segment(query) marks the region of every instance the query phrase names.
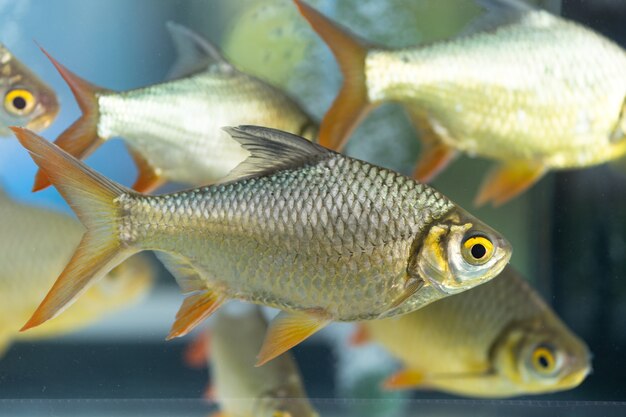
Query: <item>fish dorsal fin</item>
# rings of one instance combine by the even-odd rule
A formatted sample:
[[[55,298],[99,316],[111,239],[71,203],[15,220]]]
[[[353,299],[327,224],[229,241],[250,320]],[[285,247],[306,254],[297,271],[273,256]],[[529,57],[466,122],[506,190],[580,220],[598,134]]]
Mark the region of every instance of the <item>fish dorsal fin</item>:
[[[170,21],[166,23],[166,27],[170,34],[177,54],[177,59],[167,76],[168,79],[176,79],[191,75],[205,70],[217,63],[222,70],[233,70],[232,66],[223,56],[218,48],[199,34],[184,26]]]
[[[315,162],[332,153],[332,151],[296,135],[274,129],[255,126],[240,126],[236,127],[227,127],[223,129],[246,150],[250,152],[250,156],[231,171],[221,182],[227,182],[257,176],[261,176],[278,171],[297,167],[310,162]]]

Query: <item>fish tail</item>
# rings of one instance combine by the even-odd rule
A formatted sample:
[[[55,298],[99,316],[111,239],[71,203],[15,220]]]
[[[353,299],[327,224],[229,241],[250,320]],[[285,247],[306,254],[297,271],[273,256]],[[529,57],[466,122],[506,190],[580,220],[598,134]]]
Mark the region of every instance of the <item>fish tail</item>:
[[[343,77],[343,84],[339,93],[330,108],[325,115],[320,126],[319,143],[334,150],[340,150],[344,146],[352,132],[362,118],[364,118],[372,107],[368,97],[366,82],[365,63],[368,51],[367,45],[345,29],[332,22],[323,15],[300,0],[293,0],[300,12],[331,50],[339,64]]]
[[[74,254],[68,264],[31,318],[22,329],[22,331],[39,325],[61,313],[91,285],[128,257],[138,251],[123,244],[119,236],[119,224],[123,214],[116,202],[121,195],[128,195],[131,191],[105,178],[62,150],[58,147],[25,128],[11,127],[13,131],[24,148],[28,150],[34,161],[73,209],[87,230]]]
[[[52,63],[66,82],[71,90],[82,113],[81,117],[62,133],[55,141],[57,145],[71,155],[79,159],[83,159],[90,155],[93,151],[103,143],[103,139],[98,137],[97,128],[99,117],[98,94],[107,91],[82,79],[70,71],[56,60],[44,49],[40,47],[43,52]],[[36,175],[33,187],[33,191],[37,191],[45,188],[49,186],[50,182],[43,172],[39,170]]]

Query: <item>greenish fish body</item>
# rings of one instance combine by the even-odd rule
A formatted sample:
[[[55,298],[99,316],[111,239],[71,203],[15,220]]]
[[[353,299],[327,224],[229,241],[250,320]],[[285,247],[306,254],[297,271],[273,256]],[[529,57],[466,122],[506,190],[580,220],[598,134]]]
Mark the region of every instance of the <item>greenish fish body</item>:
[[[0,263],[2,267],[0,274],[0,351],[7,347],[14,339],[27,340],[56,336],[85,326],[114,310],[130,305],[147,292],[151,285],[153,270],[148,261],[141,256],[134,257],[115,268],[98,283],[87,291],[82,298],[69,308],[64,314],[32,332],[20,333],[19,329],[32,314],[56,278],[70,259],[84,231],[79,222],[65,215],[11,201],[5,194],[0,194],[0,227],[2,234],[0,241]]]
[[[391,171],[338,154],[292,134],[262,127],[244,126],[227,130],[252,155],[232,172],[224,183],[172,194],[156,196],[139,195],[103,178],[54,146],[24,130],[15,131],[52,182],[79,212],[87,229],[85,249],[65,270],[28,326],[57,314],[61,306],[73,301],[88,284],[130,254],[145,250],[155,250],[187,295],[170,336],[183,335],[228,299],[237,299],[279,308],[285,312],[271,328],[277,339],[294,337],[287,349],[332,321],[353,321],[385,317],[415,310],[433,301],[484,283],[499,273],[511,257],[511,247],[502,236],[428,186]]]
[[[506,397],[519,395],[548,393],[573,388],[579,385],[590,371],[590,355],[586,344],[572,333],[539,296],[511,267],[507,267],[500,275],[484,285],[433,304],[415,312],[395,318],[363,323],[367,337],[380,343],[402,362],[406,368],[387,381],[388,387],[433,389],[470,397]]]
[[[309,403],[297,364],[294,358],[289,352],[262,367],[255,367],[256,356],[263,343],[268,324],[259,308],[255,307],[243,313],[231,314],[220,311],[216,315],[210,330],[208,354],[213,384],[211,391],[220,405],[222,413],[227,416],[248,417],[313,417],[318,415]]]

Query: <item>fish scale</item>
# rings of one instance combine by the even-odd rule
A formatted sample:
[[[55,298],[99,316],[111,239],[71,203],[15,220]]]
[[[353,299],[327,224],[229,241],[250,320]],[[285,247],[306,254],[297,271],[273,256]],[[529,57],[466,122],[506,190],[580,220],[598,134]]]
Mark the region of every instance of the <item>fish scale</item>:
[[[153,249],[177,280],[186,295],[169,337],[183,336],[232,297],[285,310],[273,323],[259,358],[259,366],[291,348],[332,321],[353,321],[391,316],[418,309],[429,303],[486,282],[504,268],[511,255],[510,244],[499,234],[431,188],[399,174],[335,153],[293,134],[263,127],[244,126],[226,129],[251,155],[220,184],[161,196],[140,195],[110,181],[51,144],[23,129],[15,128],[18,138],[66,199],[70,201],[88,230],[81,246],[25,328],[30,328],[58,314],[61,308],[73,302],[89,284],[132,253]],[[476,244],[484,255],[473,255]]]

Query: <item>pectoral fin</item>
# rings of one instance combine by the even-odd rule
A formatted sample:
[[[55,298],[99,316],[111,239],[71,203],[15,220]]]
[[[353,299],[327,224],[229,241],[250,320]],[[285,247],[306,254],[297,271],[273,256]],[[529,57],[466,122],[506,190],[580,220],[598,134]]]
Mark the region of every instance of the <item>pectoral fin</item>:
[[[135,163],[138,171],[138,177],[132,188],[137,191],[143,193],[149,193],[155,190],[161,186],[167,181],[160,175],[160,170],[152,166],[137,150],[130,146],[126,146]]]
[[[431,123],[426,116],[407,108],[407,112],[415,128],[419,133],[422,146],[420,156],[413,175],[416,180],[426,183],[433,179],[458,155],[458,151],[444,143],[440,135],[436,132]]]
[[[540,179],[542,175],[546,172],[546,168],[542,165],[538,164],[530,164],[526,162],[511,162],[496,167],[487,175],[475,200],[475,206],[481,206],[490,201],[494,206],[498,206],[508,201],[519,194],[523,192]]]
[[[423,385],[425,380],[425,375],[421,372],[414,370],[408,369],[404,369],[395,373],[383,382],[383,388],[387,390],[401,390],[414,388],[419,387]]]
[[[188,296],[184,301],[176,316],[175,321],[167,338],[167,340],[183,336],[187,334],[219,308],[226,300],[225,296],[210,290]]]
[[[270,324],[261,350],[257,358],[257,362],[255,366],[260,366],[275,358],[306,339],[329,324],[330,320],[326,317],[315,312],[289,312],[281,311]]]

